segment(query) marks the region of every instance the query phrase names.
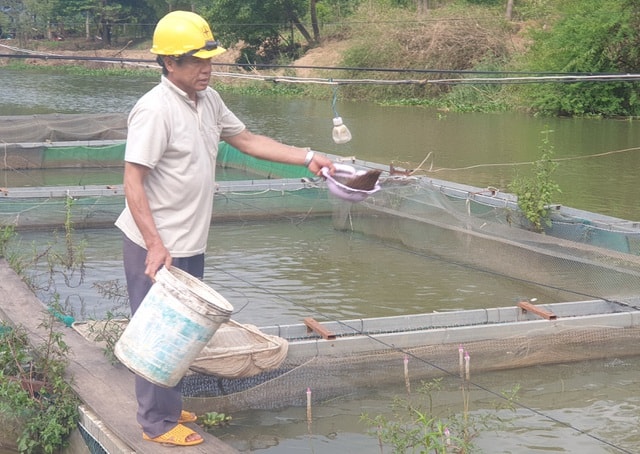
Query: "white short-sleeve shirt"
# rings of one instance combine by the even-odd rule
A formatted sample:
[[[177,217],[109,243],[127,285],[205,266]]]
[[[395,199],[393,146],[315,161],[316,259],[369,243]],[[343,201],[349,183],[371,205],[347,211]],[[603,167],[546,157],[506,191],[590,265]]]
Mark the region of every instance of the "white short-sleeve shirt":
[[[129,115],[125,161],[142,165],[151,169],[145,181],[145,189],[156,226],[165,246],[174,257],[188,257],[205,252],[212,212],[215,183],[215,167],[219,141],[225,137],[231,137],[243,131],[246,127],[226,106],[217,92],[210,87],[197,93],[198,103],[191,101],[186,94],[163,76],[159,84],[139,99]],[[137,244],[146,248],[144,241],[127,205],[115,223],[126,236]]]

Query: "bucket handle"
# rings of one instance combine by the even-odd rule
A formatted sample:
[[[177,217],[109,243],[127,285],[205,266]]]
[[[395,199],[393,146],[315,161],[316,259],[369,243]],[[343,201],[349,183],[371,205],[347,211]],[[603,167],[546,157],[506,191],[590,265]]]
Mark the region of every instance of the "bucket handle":
[[[215,317],[219,317],[224,318],[228,320],[230,316],[228,315],[206,311],[204,313],[205,316]]]

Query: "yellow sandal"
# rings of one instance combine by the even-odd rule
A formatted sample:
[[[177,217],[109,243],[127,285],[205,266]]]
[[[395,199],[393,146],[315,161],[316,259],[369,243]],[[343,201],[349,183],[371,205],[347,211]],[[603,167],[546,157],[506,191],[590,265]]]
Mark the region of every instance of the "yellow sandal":
[[[143,432],[143,439],[149,441],[160,443],[164,445],[177,446],[193,446],[201,443],[205,440],[202,438],[196,440],[186,441],[189,436],[198,433],[181,424],[179,424],[171,430],[155,438],[151,438]]]
[[[182,410],[179,418],[177,422],[180,424],[196,422],[198,418],[196,414],[195,413]]]

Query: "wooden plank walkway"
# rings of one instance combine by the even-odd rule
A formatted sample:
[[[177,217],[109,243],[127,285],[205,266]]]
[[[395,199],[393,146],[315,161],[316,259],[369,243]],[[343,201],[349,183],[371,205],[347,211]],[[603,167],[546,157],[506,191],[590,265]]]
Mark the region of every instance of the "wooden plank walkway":
[[[105,428],[105,433],[115,439],[111,442],[108,437],[101,441],[112,444],[109,454],[124,453],[158,453],[169,452],[173,454],[187,453],[192,454],[203,453],[230,454],[239,452],[200,428],[198,431],[205,440],[202,444],[190,447],[167,447],[143,440],[141,431],[135,418],[137,405],[134,394],[134,375],[122,365],[113,366],[105,357],[101,348],[87,341],[73,329],[60,324],[59,330],[64,333],[64,340],[71,350],[68,371],[70,382],[83,403],[87,413],[98,418],[94,426]],[[27,329],[35,345],[45,341],[46,331],[40,326],[47,315],[45,307],[7,264],[4,259],[0,259],[0,317],[16,326],[21,326]]]

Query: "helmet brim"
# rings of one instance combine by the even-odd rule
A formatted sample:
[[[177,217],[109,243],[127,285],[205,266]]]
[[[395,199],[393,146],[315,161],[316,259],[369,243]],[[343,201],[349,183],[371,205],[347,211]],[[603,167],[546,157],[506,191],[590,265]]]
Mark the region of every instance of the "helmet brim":
[[[205,50],[201,50],[192,55],[197,58],[206,59],[211,58],[215,56],[219,55],[225,52],[226,50],[227,49],[221,47],[217,47],[217,48],[209,51]]]

